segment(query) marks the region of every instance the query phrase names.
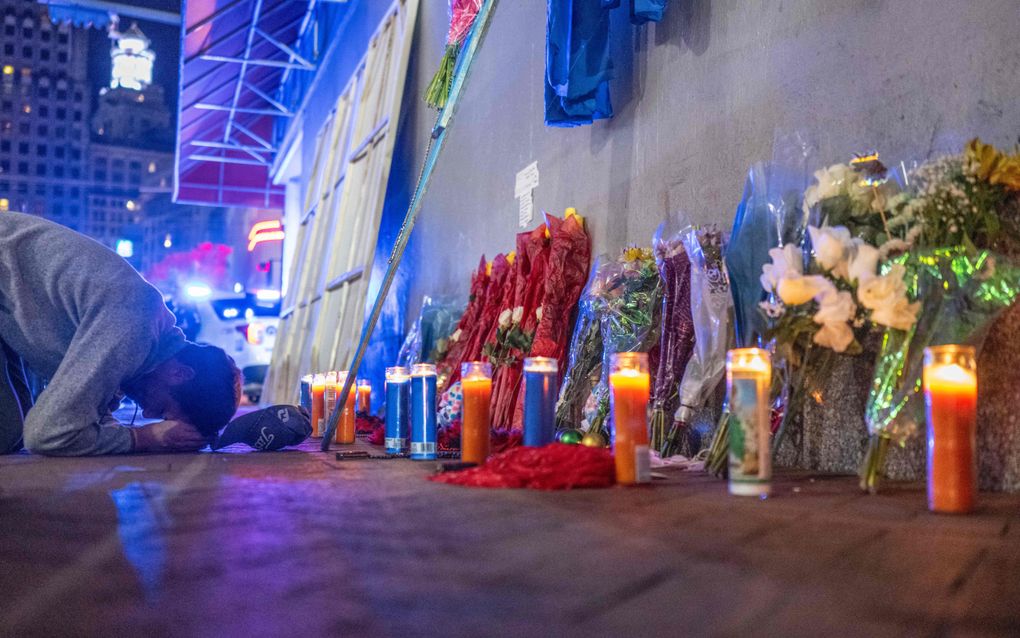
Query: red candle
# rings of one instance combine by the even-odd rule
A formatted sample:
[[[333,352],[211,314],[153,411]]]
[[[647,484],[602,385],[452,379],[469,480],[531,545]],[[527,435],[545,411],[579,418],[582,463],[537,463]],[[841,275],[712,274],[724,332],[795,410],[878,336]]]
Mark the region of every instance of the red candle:
[[[935,512],[950,513],[965,513],[973,511],[977,490],[976,442],[977,380],[974,348],[968,346],[947,345],[926,348],[923,378],[927,411],[927,456],[929,509]]]
[[[324,395],[326,382],[324,376],[320,374],[316,374],[313,378],[311,389],[312,399],[311,421],[313,430],[312,435],[314,437],[322,436],[322,431],[324,415]]]
[[[467,362],[462,365],[462,376],[463,410],[461,440],[461,458],[462,462],[483,464],[489,455],[491,431],[490,406],[492,390],[491,365],[483,362]]]
[[[613,423],[613,448],[617,482],[626,485],[650,482],[650,466],[648,424],[648,407],[650,388],[647,353],[619,353],[612,356],[609,379],[611,394],[611,407]]]

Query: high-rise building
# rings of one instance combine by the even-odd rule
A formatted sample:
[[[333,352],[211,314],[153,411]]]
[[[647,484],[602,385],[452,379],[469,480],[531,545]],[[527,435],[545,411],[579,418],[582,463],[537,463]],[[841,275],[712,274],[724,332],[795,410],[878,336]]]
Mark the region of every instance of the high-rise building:
[[[21,0],[1,0],[2,27],[0,34],[0,206],[0,210],[15,210],[44,216],[79,230],[85,209],[88,186],[86,168],[89,139],[88,50],[87,33],[67,25],[54,25],[41,5]]]
[[[135,23],[122,32],[112,24],[109,51],[90,51],[89,30],[66,23],[52,24],[45,6],[26,0],[0,0],[0,53],[0,212],[11,210],[40,215],[87,234],[124,255],[137,269],[144,270],[173,250],[188,249],[202,241],[224,241],[208,230],[223,224],[209,223],[225,215],[223,209],[173,204],[171,200],[173,173],[173,128],[162,85],[152,84],[153,68],[157,55],[143,31]],[[111,55],[110,78],[89,77],[89,55]]]
[[[105,143],[124,143],[130,146],[144,145],[152,148],[169,149],[172,145],[171,115],[166,104],[163,86],[152,84],[152,68],[156,55],[150,48],[150,41],[135,23],[124,32],[111,29],[111,76],[109,86],[101,89],[97,108],[92,120],[92,128],[96,136]]]

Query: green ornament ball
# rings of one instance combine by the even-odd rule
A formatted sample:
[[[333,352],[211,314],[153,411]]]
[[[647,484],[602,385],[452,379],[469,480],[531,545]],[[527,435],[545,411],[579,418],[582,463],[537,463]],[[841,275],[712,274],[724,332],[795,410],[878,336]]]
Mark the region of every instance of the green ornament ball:
[[[568,429],[559,433],[559,442],[572,445],[580,444],[584,435],[579,430],[573,429]]]
[[[583,437],[580,442],[583,446],[600,448],[606,446],[606,440],[600,433],[594,432],[587,432]]]

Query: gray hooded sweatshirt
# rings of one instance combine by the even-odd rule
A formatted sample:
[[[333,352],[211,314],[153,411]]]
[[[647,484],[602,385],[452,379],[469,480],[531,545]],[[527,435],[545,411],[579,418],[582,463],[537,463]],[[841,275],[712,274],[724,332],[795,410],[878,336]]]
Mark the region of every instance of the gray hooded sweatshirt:
[[[180,351],[186,343],[160,293],[119,256],[93,240],[64,227],[30,215],[0,212],[0,338],[37,374],[50,380],[24,421],[24,445],[31,451],[54,455],[80,455],[122,453],[132,450],[132,437],[128,429],[110,417],[108,407],[126,381],[142,376]]]

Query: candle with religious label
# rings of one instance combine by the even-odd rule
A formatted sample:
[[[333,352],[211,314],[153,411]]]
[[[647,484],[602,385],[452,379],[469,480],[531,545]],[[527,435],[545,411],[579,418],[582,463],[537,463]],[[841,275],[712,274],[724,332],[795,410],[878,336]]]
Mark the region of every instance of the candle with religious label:
[[[617,483],[625,485],[650,482],[650,460],[648,426],[648,405],[650,389],[650,377],[648,369],[648,357],[646,353],[626,352],[612,355],[609,379],[612,421],[613,449]]]
[[[769,390],[771,379],[771,357],[768,351],[757,348],[740,348],[731,350],[727,354],[727,390],[730,409],[729,424],[729,490],[732,495],[743,495],[764,496],[770,493],[771,463],[769,405]]]
[[[558,364],[556,359],[547,357],[532,357],[524,359],[524,392],[523,445],[528,446],[542,446],[555,441],[555,409],[558,393]]]
[[[371,410],[371,393],[372,389],[369,381],[364,379],[360,379],[357,386],[358,396],[357,411],[365,414],[369,414]]]
[[[407,368],[398,366],[386,368],[386,420],[385,443],[386,452],[392,454],[401,454],[408,446],[409,420],[409,402],[410,378]]]
[[[413,366],[411,372],[411,429],[410,458],[417,460],[431,460],[436,458],[437,444],[437,404],[436,400],[437,388],[436,367],[432,364],[420,363]]]
[[[311,421],[313,431],[311,436],[316,437],[322,436],[322,432],[324,416],[324,406],[325,376],[321,374],[315,374],[312,381],[311,392],[312,398]]]
[[[976,442],[977,381],[975,351],[974,347],[959,345],[943,345],[926,348],[924,354],[923,382],[927,412],[927,488],[929,509],[935,512],[950,513],[965,513],[973,511],[977,490]]]
[[[340,415],[335,433],[335,442],[339,444],[352,444],[355,442],[356,426],[355,416],[356,396],[356,387],[352,386],[345,402],[343,406],[337,405],[335,409],[342,410]],[[346,370],[338,373],[337,382],[337,394],[340,394],[349,374]],[[336,398],[339,404],[339,396]]]
[[[462,363],[461,381],[463,398],[462,403],[461,462],[483,464],[489,455],[491,431],[490,408],[492,389],[492,364],[478,361]]]
[[[338,375],[336,371],[330,371],[325,376],[324,404],[323,417],[323,430],[324,432],[326,423],[336,408],[338,389],[337,385]]]
[[[313,375],[306,375],[301,378],[300,382],[299,405],[303,408],[310,414],[312,409],[312,401],[311,390]]]

